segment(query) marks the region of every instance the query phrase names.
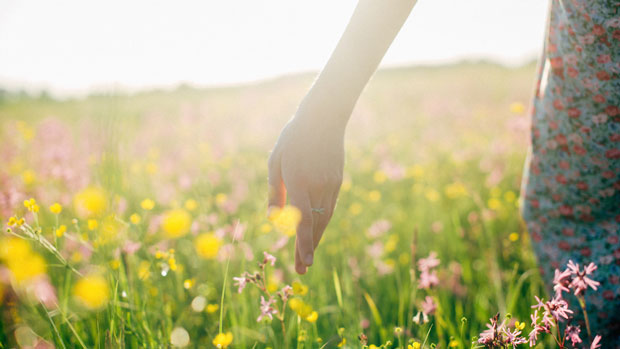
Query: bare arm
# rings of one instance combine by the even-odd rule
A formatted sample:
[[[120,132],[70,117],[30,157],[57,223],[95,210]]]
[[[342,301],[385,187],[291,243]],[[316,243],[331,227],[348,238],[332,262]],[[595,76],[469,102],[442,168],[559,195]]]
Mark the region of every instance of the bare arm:
[[[313,86],[303,101],[300,107],[301,113],[306,108],[313,109],[322,106],[337,115],[334,123],[344,128],[361,93],[410,13],[417,0],[360,0],[346,29],[332,55]],[[324,114],[310,116],[319,117]]]
[[[344,161],[344,132],[351,113],[361,93],[414,6],[416,0],[360,0],[344,33],[325,67],[300,105],[295,115],[283,130],[269,158],[269,206],[281,207],[286,204],[287,190],[291,204],[301,211],[301,221],[297,230],[295,270],[302,275],[314,261],[314,252],[333,213],[341,184]]]

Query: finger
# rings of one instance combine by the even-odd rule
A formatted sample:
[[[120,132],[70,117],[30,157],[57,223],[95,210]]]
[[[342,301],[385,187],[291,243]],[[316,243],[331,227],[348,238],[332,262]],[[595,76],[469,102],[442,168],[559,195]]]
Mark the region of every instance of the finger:
[[[325,208],[325,212],[317,217],[318,222],[314,231],[314,237],[313,235],[314,248],[316,249],[333,215],[339,191],[339,185],[333,191],[332,189],[331,194],[324,196],[323,202],[321,207]]]
[[[298,274],[305,274],[307,270],[307,269],[306,265],[302,262],[299,252],[298,244],[296,239],[295,246],[295,269]]]
[[[299,250],[299,254],[304,265],[309,266],[313,264],[313,252],[314,248],[313,241],[313,220],[310,203],[310,199],[308,195],[305,191],[291,191],[290,196],[291,204],[299,209],[301,213],[301,220],[297,228],[297,246]]]
[[[274,206],[282,208],[286,202],[286,189],[282,178],[281,165],[281,160],[279,156],[275,156],[272,154],[269,160],[269,165],[268,163],[269,171],[268,179],[269,189],[269,199],[268,206],[269,208]]]

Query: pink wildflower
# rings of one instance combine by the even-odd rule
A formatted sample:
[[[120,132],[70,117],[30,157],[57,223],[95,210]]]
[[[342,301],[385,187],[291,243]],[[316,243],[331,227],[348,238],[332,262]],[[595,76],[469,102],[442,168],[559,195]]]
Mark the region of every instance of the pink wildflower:
[[[588,275],[591,275],[598,267],[593,263],[588,264],[590,265],[585,266],[583,271],[580,270],[579,265],[572,262],[572,260],[569,260],[568,267],[570,271],[574,276],[570,286],[574,288],[574,294],[577,295],[583,294],[589,286],[596,291],[600,283],[589,278]]]
[[[554,286],[553,288],[557,295],[561,295],[562,292],[569,292],[570,284],[572,280],[570,278],[571,272],[568,268],[562,272],[555,268],[555,273],[553,282]]]
[[[600,335],[596,335],[592,343],[591,344],[590,349],[596,349],[601,348],[600,341],[602,337]]]
[[[427,271],[438,266],[440,262],[441,261],[435,257],[437,257],[437,253],[433,251],[434,252],[430,252],[429,256],[427,258],[423,258],[418,261],[418,267],[421,272]]]
[[[266,252],[262,252],[264,253],[264,257],[263,264],[271,263],[269,264],[272,266],[274,266],[276,261],[276,257]]]
[[[273,314],[274,314],[278,313],[276,309],[272,307],[272,304],[276,301],[271,297],[266,301],[262,295],[261,297],[261,305],[260,307],[261,313],[257,319],[257,322],[260,322],[263,318],[268,317],[271,321],[273,318]]]
[[[437,307],[437,306],[432,297],[428,296],[426,296],[424,301],[421,304],[422,312],[425,314],[432,315],[435,311]]]
[[[421,272],[420,277],[419,288],[424,289],[428,289],[439,284],[439,280],[435,271],[430,271],[424,270],[426,271]]]
[[[240,276],[242,277],[233,277],[233,279],[235,282],[235,286],[239,287],[238,288],[238,293],[242,293],[243,289],[246,287],[247,283],[247,278],[244,276]]]
[[[570,325],[565,329],[565,333],[566,339],[571,340],[573,348],[578,343],[582,343],[582,341],[579,336],[579,334],[581,331],[579,326],[574,326]]]

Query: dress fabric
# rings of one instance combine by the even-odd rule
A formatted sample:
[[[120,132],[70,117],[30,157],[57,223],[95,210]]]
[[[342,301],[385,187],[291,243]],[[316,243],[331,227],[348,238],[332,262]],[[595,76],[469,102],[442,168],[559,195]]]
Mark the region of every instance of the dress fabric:
[[[564,271],[567,261],[572,260],[582,266],[594,261],[598,266],[593,278],[601,283],[597,291],[587,290],[586,297],[592,332],[603,336],[603,348],[620,348],[620,104],[620,0],[551,0],[545,46],[540,60],[537,83],[532,110],[531,144],[524,177],[522,214],[528,228],[543,278],[550,285],[556,268]],[[580,309],[574,297],[567,296],[572,308]],[[582,338],[588,337],[582,325]]]

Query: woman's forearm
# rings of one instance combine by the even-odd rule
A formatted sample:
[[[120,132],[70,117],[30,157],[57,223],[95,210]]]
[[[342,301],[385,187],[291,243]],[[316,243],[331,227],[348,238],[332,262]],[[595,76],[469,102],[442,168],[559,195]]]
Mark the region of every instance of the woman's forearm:
[[[360,0],[346,29],[332,55],[300,106],[300,113],[312,114],[308,117],[316,117],[330,119],[325,121],[332,126],[344,128],[361,93],[413,8],[417,0]]]

